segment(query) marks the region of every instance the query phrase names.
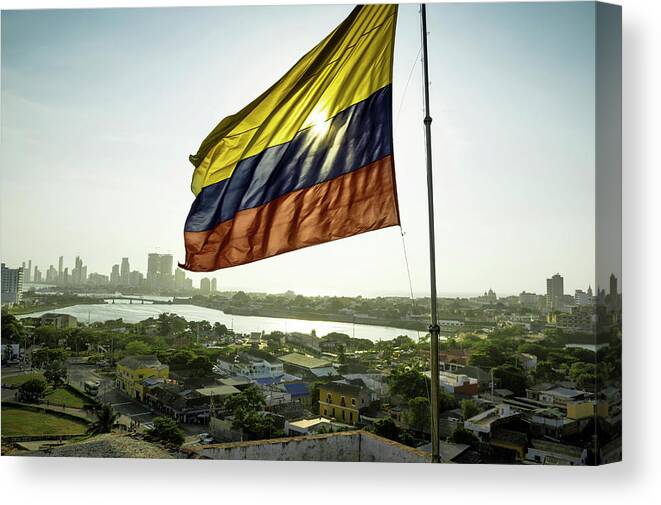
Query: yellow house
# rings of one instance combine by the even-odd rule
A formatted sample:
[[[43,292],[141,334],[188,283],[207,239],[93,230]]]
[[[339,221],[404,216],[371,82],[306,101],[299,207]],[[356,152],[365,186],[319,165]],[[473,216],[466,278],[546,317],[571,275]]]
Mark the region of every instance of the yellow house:
[[[566,406],[567,406],[567,418],[576,420],[581,419],[588,417],[592,417],[595,411],[594,402],[590,401],[577,401],[573,402],[568,402]]]
[[[146,389],[152,383],[165,381],[169,375],[169,367],[163,364],[153,355],[146,355],[144,356],[130,356],[125,358],[118,362],[116,382],[118,387],[132,398],[143,401]]]
[[[319,386],[319,413],[321,416],[333,418],[341,422],[354,425],[359,421],[359,409],[367,407],[369,403],[369,393],[359,386],[348,384],[331,382]]]

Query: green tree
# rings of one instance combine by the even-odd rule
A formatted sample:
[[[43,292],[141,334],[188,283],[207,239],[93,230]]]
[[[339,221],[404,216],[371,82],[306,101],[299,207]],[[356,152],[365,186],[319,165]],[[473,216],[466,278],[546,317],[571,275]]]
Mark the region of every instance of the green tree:
[[[265,399],[263,395],[257,386],[253,384],[246,388],[240,393],[229,396],[223,401],[223,408],[231,414],[235,414],[240,409],[247,411],[262,411],[266,404]]]
[[[197,356],[190,350],[179,350],[165,359],[170,368],[174,370],[183,370],[187,368],[189,363]]]
[[[152,352],[152,348],[144,342],[139,340],[132,340],[126,344],[125,349],[126,353],[133,356],[138,355],[147,355]]]
[[[37,378],[33,378],[20,385],[18,389],[18,399],[23,402],[30,403],[34,403],[43,398],[48,385],[43,379]]]
[[[480,413],[480,409],[477,404],[474,400],[465,399],[461,401],[461,410],[463,419],[469,419]]]
[[[417,397],[412,399],[408,403],[408,408],[404,413],[404,420],[409,428],[421,432],[430,432],[430,403],[428,398],[424,397]]]
[[[154,427],[149,432],[149,436],[153,439],[179,447],[185,440],[184,432],[181,430],[176,421],[168,417],[161,416],[155,418],[153,422]]]
[[[374,422],[373,428],[373,432],[377,435],[391,440],[398,441],[400,436],[400,429],[396,425],[394,420],[389,417],[381,418]]]
[[[63,348],[43,348],[32,353],[32,364],[34,367],[41,368],[45,367],[52,362],[63,362],[68,358],[68,354]]]
[[[110,404],[103,404],[96,409],[95,414],[97,419],[90,427],[90,431],[95,434],[108,433],[117,425],[117,419],[119,418],[119,414],[114,412]]]
[[[534,377],[535,381],[540,382],[554,382],[562,378],[562,374],[556,372],[552,365],[550,361],[539,361],[534,371]]]
[[[49,361],[43,374],[49,384],[56,388],[60,386],[65,382],[67,374],[65,367],[61,361]]]
[[[570,378],[575,381],[578,388],[590,391],[594,391],[597,378],[597,366],[593,363],[578,362],[571,365],[569,373]]]
[[[220,338],[224,336],[225,336],[228,330],[226,326],[226,325],[217,322],[215,323],[214,323],[212,332],[215,338]]]
[[[337,357],[338,363],[342,364],[346,363],[346,357],[345,346],[341,344],[337,346]]]
[[[25,331],[21,322],[13,315],[8,312],[6,308],[3,308],[1,314],[1,327],[0,334],[3,344],[16,343],[20,343],[24,337]]]
[[[457,408],[457,402],[454,396],[446,391],[442,389],[439,392],[439,411],[442,412],[449,410],[453,410],[453,409]]]
[[[235,411],[232,426],[233,429],[240,430],[250,438],[257,439],[271,438],[283,434],[277,429],[273,416],[265,413],[246,409],[242,407]]]
[[[508,389],[515,393],[516,396],[525,396],[527,384],[526,377],[522,371],[512,365],[505,365],[494,368],[493,373],[494,378],[499,379],[500,387]]]
[[[449,439],[452,443],[469,445],[474,448],[477,448],[479,445],[479,441],[475,435],[471,431],[464,428],[460,426],[461,427],[457,427]]]
[[[394,347],[398,347],[405,350],[415,348],[415,342],[409,337],[405,335],[400,335],[390,341]]]
[[[206,356],[196,356],[188,362],[188,368],[192,371],[192,375],[197,378],[203,378],[209,376],[212,372],[213,368],[213,364],[210,359]]]
[[[239,291],[233,295],[232,298],[232,303],[235,305],[244,305],[249,303],[250,302],[250,298],[246,293],[242,291]]]
[[[428,390],[425,377],[419,370],[409,366],[401,366],[394,369],[388,377],[387,382],[390,388],[392,394],[401,396],[406,399],[412,399],[418,397],[424,397],[428,396]]]
[[[475,345],[469,360],[470,365],[486,368],[490,368],[498,366],[505,363],[507,361],[507,357],[501,344],[495,341],[485,340]]]

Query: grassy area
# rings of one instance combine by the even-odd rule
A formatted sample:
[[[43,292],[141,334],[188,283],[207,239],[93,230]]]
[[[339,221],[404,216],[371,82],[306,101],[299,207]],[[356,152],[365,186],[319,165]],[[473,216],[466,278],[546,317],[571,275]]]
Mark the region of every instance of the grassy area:
[[[77,422],[72,420],[45,413],[37,412],[11,407],[2,407],[2,435],[7,437],[18,436],[63,435],[77,435],[86,433],[87,428],[86,424]]]
[[[84,399],[80,396],[64,388],[58,388],[50,392],[45,396],[45,400],[53,404],[60,405],[64,404],[65,406],[75,408],[81,409],[84,407],[85,403]]]
[[[7,376],[3,375],[1,379],[2,384],[9,385],[16,385],[18,386],[31,379],[37,378],[44,379],[44,375],[38,372],[22,374],[17,375]]]

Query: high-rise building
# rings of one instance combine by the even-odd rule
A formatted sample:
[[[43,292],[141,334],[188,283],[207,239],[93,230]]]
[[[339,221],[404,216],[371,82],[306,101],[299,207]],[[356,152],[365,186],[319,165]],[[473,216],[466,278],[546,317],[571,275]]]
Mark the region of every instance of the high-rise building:
[[[133,287],[143,287],[143,285],[144,277],[142,273],[136,270],[133,271],[129,273],[129,285]]]
[[[34,282],[32,278],[32,260],[28,260],[27,270],[26,268],[24,271],[24,284]]]
[[[34,269],[34,274],[31,278],[33,283],[41,283],[42,279],[42,275],[41,272],[37,266],[35,266]]]
[[[120,277],[120,267],[117,263],[116,264],[112,266],[112,268],[110,276],[110,285],[113,286],[118,286],[120,283],[121,278]]]
[[[10,305],[21,303],[23,291],[24,273],[23,266],[15,269],[7,268],[3,262],[0,267],[0,303],[3,305],[7,304]]]
[[[120,273],[120,281],[123,286],[130,286],[130,266],[128,257],[123,257],[122,259]]]
[[[579,289],[580,290],[575,290],[574,301],[575,304],[579,306],[583,306],[590,305],[592,301],[591,299],[591,295],[584,291]]]
[[[205,277],[200,280],[200,290],[203,294],[207,294],[210,293],[211,287],[211,282],[209,278]]]
[[[75,261],[75,265],[71,273],[71,283],[74,285],[84,285],[87,280],[87,267],[83,263],[82,259],[78,256],[76,256]]]
[[[564,295],[564,279],[558,272],[546,281],[547,287],[547,310],[556,310],[560,307],[562,299]]]
[[[615,309],[619,306],[618,283],[618,279],[612,272],[609,281],[609,288],[608,303],[611,308]]]
[[[536,306],[538,302],[538,295],[534,293],[529,293],[524,291],[519,294],[519,304],[526,306]]]
[[[147,284],[150,289],[163,290],[170,290],[174,289],[173,262],[173,256],[169,254],[148,253],[148,260]]]
[[[215,277],[211,279],[211,292],[217,292],[217,280]]]
[[[178,291],[183,291],[185,287],[185,283],[186,279],[185,273],[182,269],[178,268],[177,268],[174,275],[175,279],[175,290]]]
[[[109,279],[107,275],[96,273],[91,273],[88,278],[88,284],[92,286],[98,287],[102,287],[108,285]]]
[[[51,284],[56,284],[58,281],[58,272],[54,267],[53,265],[50,265],[47,271],[46,276],[46,283]]]
[[[63,268],[63,256],[60,256],[58,262],[58,281],[59,283],[63,283],[63,277],[64,273]]]

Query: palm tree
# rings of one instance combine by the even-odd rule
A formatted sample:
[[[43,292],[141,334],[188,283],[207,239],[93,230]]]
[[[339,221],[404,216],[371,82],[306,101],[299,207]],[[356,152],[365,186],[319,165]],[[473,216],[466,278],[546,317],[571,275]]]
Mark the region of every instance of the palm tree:
[[[120,414],[114,412],[110,404],[102,404],[96,411],[97,421],[90,426],[90,431],[97,434],[104,433],[109,433],[116,426],[116,422]]]

